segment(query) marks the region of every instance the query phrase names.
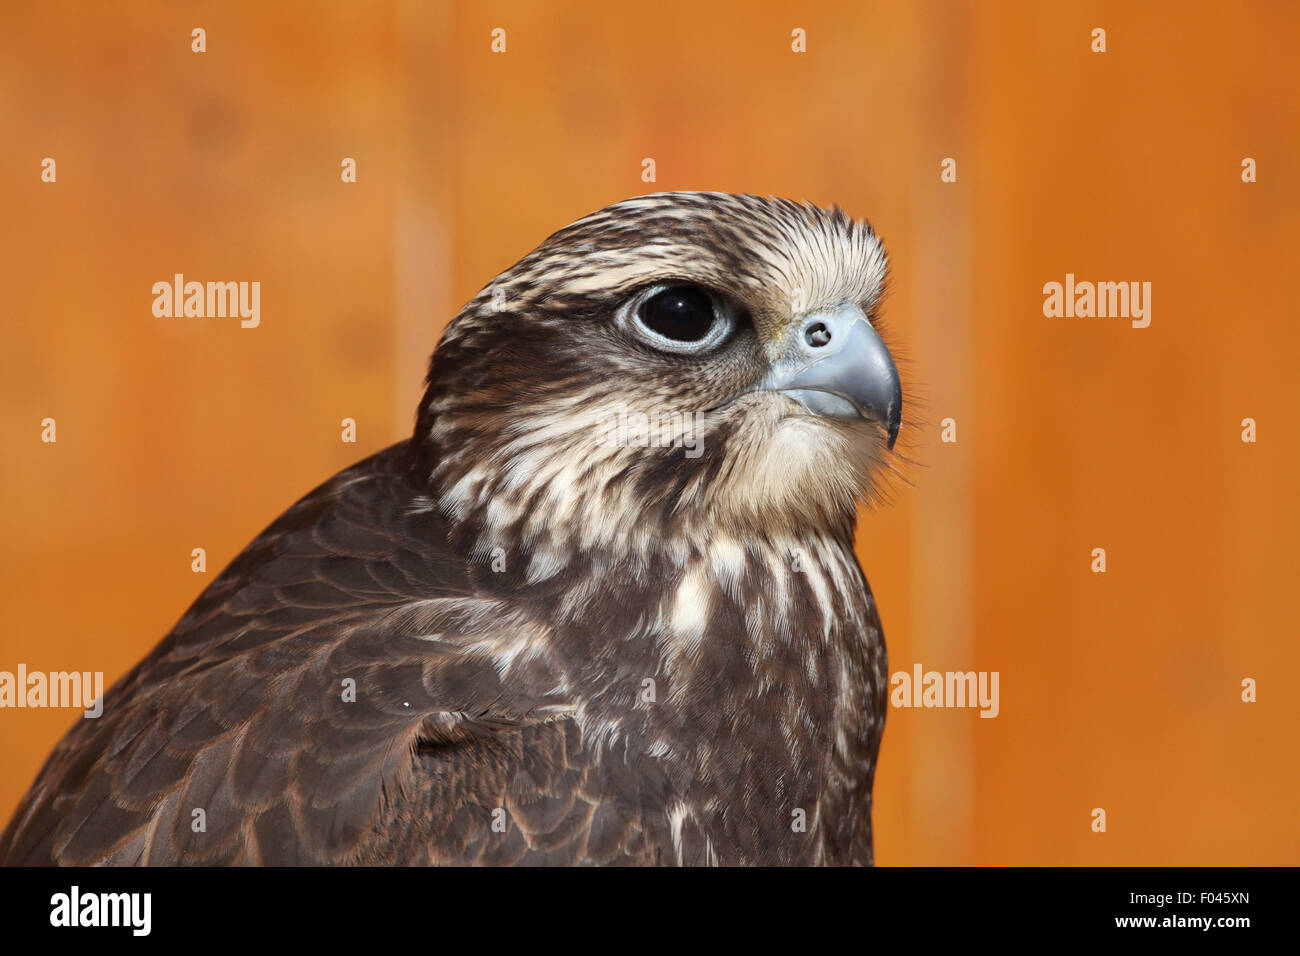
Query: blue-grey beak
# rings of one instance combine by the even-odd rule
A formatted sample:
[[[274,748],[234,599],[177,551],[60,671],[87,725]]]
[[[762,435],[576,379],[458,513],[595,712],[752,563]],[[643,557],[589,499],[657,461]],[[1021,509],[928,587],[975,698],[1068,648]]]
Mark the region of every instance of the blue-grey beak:
[[[791,328],[783,352],[759,387],[787,395],[816,415],[835,419],[875,421],[886,429],[889,449],[893,448],[901,423],[902,395],[900,377],[891,355],[859,306],[847,304],[834,309],[817,311],[801,317]]]

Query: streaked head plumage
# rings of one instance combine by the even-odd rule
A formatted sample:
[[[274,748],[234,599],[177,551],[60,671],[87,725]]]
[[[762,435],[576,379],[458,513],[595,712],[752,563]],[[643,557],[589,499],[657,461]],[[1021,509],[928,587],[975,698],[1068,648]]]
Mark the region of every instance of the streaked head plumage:
[[[415,436],[440,508],[450,515],[518,539],[591,547],[726,530],[851,532],[857,502],[872,492],[889,459],[902,405],[896,368],[874,330],[886,279],[887,257],[871,226],[840,211],[770,197],[670,191],[615,203],[563,228],[482,290],[450,323],[434,357]]]

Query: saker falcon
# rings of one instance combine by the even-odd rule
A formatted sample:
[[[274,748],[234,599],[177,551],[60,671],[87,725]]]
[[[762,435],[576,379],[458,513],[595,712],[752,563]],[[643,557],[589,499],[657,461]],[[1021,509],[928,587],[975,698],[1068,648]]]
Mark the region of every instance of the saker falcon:
[[[619,202],[563,228],[486,288],[451,321],[433,357],[413,436],[334,476],[285,512],[231,563],[152,652],[106,693],[102,718],[80,720],[56,747],[0,839],[0,861],[9,864],[871,864],[871,790],[886,709],[886,656],[877,609],[852,548],[857,508],[892,468],[903,403],[899,373],[876,328],[887,257],[871,227],[839,211],[750,195],[668,192]]]

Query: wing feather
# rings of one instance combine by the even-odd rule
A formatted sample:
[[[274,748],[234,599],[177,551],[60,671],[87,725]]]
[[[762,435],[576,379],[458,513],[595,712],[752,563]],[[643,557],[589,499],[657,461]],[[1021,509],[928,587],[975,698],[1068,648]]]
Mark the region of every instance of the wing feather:
[[[503,678],[501,660],[549,638],[545,626],[476,588],[468,557],[452,552],[443,518],[409,506],[415,494],[401,466],[401,446],[395,446],[337,476],[288,510],[234,560],[150,655],[106,693],[104,716],[79,722],[61,741],[0,840],[0,860],[7,864],[292,864],[609,861],[635,853],[636,816],[594,796],[587,779],[591,760],[567,712],[563,675],[549,671],[544,655],[531,654],[528,667]]]

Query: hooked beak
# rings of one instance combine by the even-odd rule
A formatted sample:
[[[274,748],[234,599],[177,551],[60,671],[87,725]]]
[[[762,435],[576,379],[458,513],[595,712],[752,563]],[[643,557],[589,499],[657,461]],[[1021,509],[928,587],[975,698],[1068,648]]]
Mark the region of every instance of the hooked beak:
[[[849,304],[804,315],[792,325],[784,351],[760,384],[761,389],[779,392],[797,401],[814,415],[841,420],[870,420],[884,427],[888,436],[887,447],[892,450],[900,427],[902,398],[900,377],[891,355],[859,306]]]

